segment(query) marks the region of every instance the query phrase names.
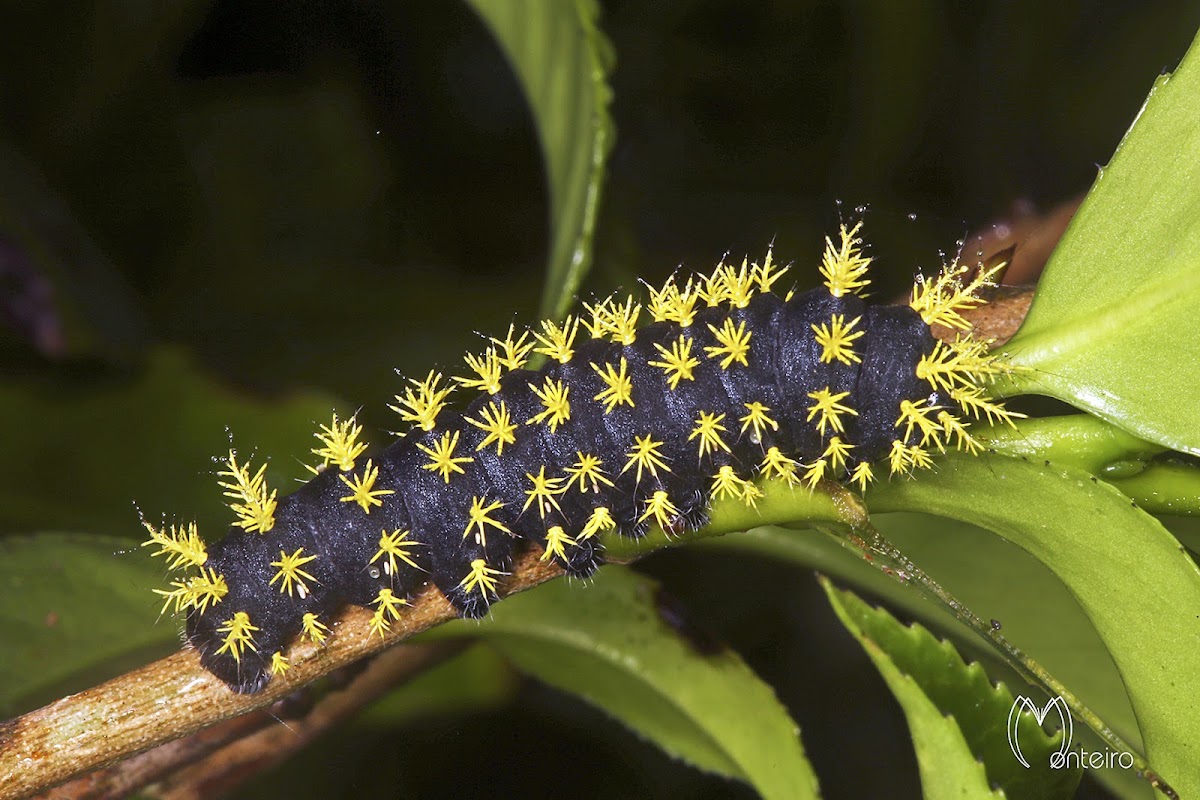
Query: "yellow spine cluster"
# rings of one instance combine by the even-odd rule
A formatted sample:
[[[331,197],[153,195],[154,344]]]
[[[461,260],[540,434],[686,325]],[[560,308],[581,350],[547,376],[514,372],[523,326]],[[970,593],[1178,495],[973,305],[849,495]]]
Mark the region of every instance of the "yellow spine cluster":
[[[268,489],[265,479],[266,463],[252,477],[249,465],[238,465],[236,451],[230,450],[225,463],[227,468],[217,474],[229,480],[218,482],[224,490],[224,496],[233,501],[229,505],[239,518],[234,524],[250,532],[268,533],[275,525],[274,514],[277,507],[277,491]]]
[[[956,259],[931,280],[918,278],[911,295],[910,305],[928,325],[940,325],[962,331],[954,341],[938,341],[931,352],[922,358],[916,369],[917,376],[958,405],[962,415],[1015,425],[1014,420],[1024,415],[1008,410],[988,395],[986,385],[998,376],[1010,373],[1014,367],[997,354],[990,351],[992,341],[976,339],[971,331],[971,323],[961,314],[984,303],[980,293],[984,288],[994,286],[996,277],[1007,264],[1001,263],[989,268],[980,268],[971,280],[963,281],[972,268]],[[974,453],[982,447],[968,432],[968,423],[961,417],[943,408],[927,407],[920,403],[902,404],[896,426],[904,428],[904,441],[910,440],[915,430],[920,430],[920,445],[907,447],[901,440],[894,441],[889,460],[893,473],[904,473],[931,463],[926,444],[942,450],[952,441],[957,448]]]
[[[614,304],[612,311],[607,322],[607,327],[614,342],[624,345],[630,345],[635,341],[637,329],[637,322],[641,309],[641,305],[636,303],[629,297],[624,305]]]
[[[468,574],[459,584],[463,591],[469,593],[477,591],[486,598],[497,593],[499,576],[507,574],[499,570],[489,567],[484,559],[475,559],[470,564],[470,570]]]
[[[745,330],[745,320],[741,321],[735,328],[732,319],[726,319],[719,330],[711,324],[707,326],[718,342],[720,346],[709,346],[704,348],[708,357],[712,359],[722,358],[720,365],[722,369],[727,369],[735,362],[748,367],[748,355],[750,347],[751,332]]]
[[[706,412],[701,411],[689,436],[688,441],[698,440],[699,458],[703,459],[705,455],[714,454],[719,451],[730,452],[730,446],[721,438],[721,433],[728,431],[722,423],[726,416],[724,413]]]
[[[598,493],[603,485],[612,487],[613,483],[606,475],[602,467],[602,461],[596,456],[577,451],[577,459],[574,465],[566,469],[568,480],[565,488],[570,489],[577,481],[579,493],[585,494],[589,492]]]
[[[849,231],[844,224],[840,228],[840,242],[837,246],[827,237],[820,272],[825,279],[825,284],[833,297],[839,298],[849,294],[861,295],[861,290],[871,283],[866,277],[872,259],[863,255],[861,251],[861,242],[856,238],[862,226],[860,221]]]
[[[534,349],[536,343],[526,341],[531,333],[527,330],[522,332],[519,337],[514,339],[515,331],[515,326],[511,323],[504,341],[494,338],[490,339],[498,353],[497,359],[502,367],[510,371],[514,371],[524,368],[528,360],[530,352]]]
[[[641,305],[629,297],[623,305],[609,298],[597,304],[584,304],[590,315],[590,321],[584,318],[583,323],[589,331],[593,339],[608,339],[619,344],[631,345],[636,340],[637,321],[641,311]]]
[[[417,449],[429,456],[429,461],[422,465],[423,469],[438,473],[448,485],[452,474],[465,474],[462,464],[471,463],[475,460],[470,457],[456,457],[454,454],[460,438],[460,430],[452,433],[447,432],[435,441],[433,447],[418,443]]]
[[[914,431],[920,431],[920,445],[924,446],[932,442],[934,446],[943,449],[942,442],[943,430],[942,425],[932,416],[937,409],[927,405],[927,400],[923,399],[914,402],[905,400],[900,403],[900,415],[894,427],[904,427],[904,441],[911,440]]]
[[[1000,358],[989,351],[989,342],[977,340],[970,337],[961,337],[953,342],[938,341],[932,351],[921,359],[916,369],[917,377],[927,380],[934,388],[950,393],[958,389],[974,389],[996,377],[1010,372],[1012,368]]]
[[[303,569],[305,565],[317,559],[317,555],[302,556],[304,548],[300,547],[290,554],[280,550],[280,560],[271,562],[270,566],[278,567],[278,572],[269,580],[269,585],[274,585],[276,581],[280,582],[280,593],[286,592],[291,597],[294,591],[303,600],[310,591],[305,581],[316,581],[313,575]]]
[[[774,284],[789,270],[790,266],[779,267],[773,263],[773,246],[768,248],[768,250],[762,264],[755,263],[752,267],[752,278],[756,283],[759,292],[764,294],[772,292]]]
[[[928,468],[932,466],[932,460],[928,451],[919,446],[907,446],[901,439],[893,440],[891,449],[887,457],[892,475],[899,475],[907,474],[918,468]]]
[[[723,272],[721,279],[724,283],[725,300],[732,306],[738,308],[744,308],[748,306],[751,299],[754,295],[757,281],[750,267],[747,259],[743,259],[740,269],[736,269],[730,265],[722,265],[718,267],[718,272]]]
[[[938,341],[932,351],[921,359],[916,370],[917,377],[926,380],[932,388],[945,394],[959,405],[962,412],[976,419],[982,418],[1015,426],[1014,420],[1025,415],[1010,411],[989,396],[984,386],[996,377],[1010,373],[1013,367],[1000,356],[989,351],[990,342],[977,340],[967,334],[952,342]],[[955,436],[957,447],[974,452],[979,446],[966,432],[965,425],[958,417],[940,409],[936,418],[940,432],[937,439],[940,448],[950,436]],[[905,421],[902,415],[898,425]]]
[[[708,307],[716,307],[726,303],[735,308],[746,308],[756,293],[770,293],[773,286],[788,270],[789,266],[779,267],[773,263],[773,251],[769,248],[763,263],[750,263],[744,258],[740,268],[727,264],[722,260],[710,274],[697,276],[687,284],[688,292],[698,300],[703,300]]]
[[[794,485],[799,482],[796,473],[799,467],[798,462],[782,453],[777,447],[771,447],[767,450],[759,470],[767,479],[780,480],[789,485]]]
[[[339,422],[337,414],[334,412],[330,426],[321,425],[319,431],[313,435],[321,444],[321,448],[315,448],[309,451],[323,460],[317,467],[309,467],[310,472],[318,473],[333,464],[343,471],[348,471],[354,468],[357,457],[367,450],[368,444],[357,441],[363,429],[357,424],[354,416],[343,422]]]
[[[867,486],[874,480],[874,474],[870,464],[864,461],[859,463],[852,472],[850,480],[860,486],[860,491],[866,491]]]
[[[391,622],[400,619],[400,607],[407,605],[407,600],[397,596],[389,588],[382,588],[372,604],[377,606],[370,624],[370,634],[377,634],[381,639],[390,628]]]
[[[802,480],[811,491],[825,478],[837,478],[844,474],[850,449],[855,445],[844,442],[837,436],[831,436],[825,450],[819,458],[805,467],[805,473]]]
[[[672,322],[683,328],[689,327],[695,319],[696,307],[700,297],[691,278],[681,290],[676,284],[674,276],[671,276],[660,291],[650,287],[649,291],[651,296],[648,309],[654,322]]]
[[[495,443],[497,447],[497,456],[502,455],[505,444],[512,444],[516,442],[515,432],[518,426],[512,422],[511,418],[503,399],[498,404],[494,401],[481,411],[479,420],[469,417],[465,418],[466,422],[484,431],[488,435],[476,446],[476,452],[481,451],[489,445]]]
[[[372,460],[368,460],[362,476],[353,476],[350,480],[344,475],[338,475],[342,482],[351,490],[351,494],[340,498],[340,502],[356,502],[365,513],[370,513],[371,508],[375,506],[382,506],[382,502],[379,498],[388,495],[395,494],[394,490],[384,489],[373,489],[379,473],[378,468],[374,466]]]
[[[504,372],[504,366],[495,346],[487,348],[483,356],[478,356],[472,353],[464,354],[464,360],[474,375],[466,377],[456,376],[453,379],[468,389],[477,389],[492,394],[498,393],[501,387],[500,382]]]
[[[246,650],[257,652],[253,634],[261,630],[252,624],[250,616],[245,611],[239,611],[221,625],[217,632],[222,635],[222,646],[216,651],[217,655],[228,652],[240,665],[240,659]]]
[[[194,608],[203,613],[212,605],[220,602],[228,593],[228,586],[223,576],[210,569],[201,568],[199,575],[187,577],[181,580],[172,580],[169,590],[154,589],[154,592],[164,598],[164,604],[161,613],[165,613],[172,605],[176,614],[190,608]]]
[[[672,522],[679,514],[677,507],[672,503],[666,491],[658,490],[646,501],[646,508],[639,518],[639,522],[644,522],[651,519],[661,528],[666,531],[670,529]]]
[[[716,475],[712,476],[712,483],[710,489],[710,495],[714,500],[726,498],[741,499],[748,507],[755,507],[757,499],[762,498],[762,492],[754,483],[737,475],[733,467],[729,465],[721,467]]]
[[[490,514],[506,505],[502,502],[497,500],[487,505],[485,497],[475,496],[472,500],[472,505],[468,513],[469,521],[463,533],[463,539],[467,538],[475,529],[475,541],[482,546],[486,546],[487,527],[495,528],[505,533],[512,534],[511,530],[501,522],[493,518]]]
[[[556,432],[560,425],[570,420],[571,410],[569,399],[570,388],[563,381],[547,377],[541,388],[534,384],[528,384],[529,388],[542,404],[543,410],[526,421],[526,424],[536,424],[544,422],[549,426],[552,433]]]
[[[659,468],[666,472],[672,472],[666,464],[659,449],[665,443],[658,441],[654,441],[650,433],[643,437],[635,437],[634,446],[627,454],[628,460],[622,470],[622,474],[636,466],[636,479],[640,484],[644,470],[648,471],[652,477],[657,477]]]
[[[302,619],[302,635],[315,644],[322,644],[326,641],[330,629],[320,621],[316,614],[310,612],[305,614]]]
[[[548,561],[554,556],[564,561],[567,557],[565,547],[574,546],[578,543],[566,534],[565,530],[560,526],[551,526],[546,533],[545,549],[539,560]]]
[[[808,409],[807,421],[811,421],[818,416],[817,428],[823,438],[827,426],[834,431],[840,433],[844,432],[844,423],[841,417],[845,414],[856,416],[858,412],[840,402],[850,395],[849,391],[834,394],[828,386],[815,392],[810,392],[807,396],[815,401]]]
[[[592,399],[605,405],[605,413],[611,413],[614,409],[622,404],[635,405],[632,396],[632,381],[628,373],[628,363],[624,356],[619,359],[619,370],[607,362],[602,368],[595,363],[591,364],[592,368],[601,379],[606,387],[600,392]]]
[[[932,280],[927,280],[922,277],[917,280],[911,294],[910,307],[917,311],[928,325],[941,325],[962,330],[969,330],[972,324],[962,316],[961,312],[978,307],[986,301],[978,295],[983,288],[996,286],[994,277],[1008,265],[1006,261],[989,268],[980,270],[970,282],[963,284],[962,279],[972,268],[956,259],[947,266]]]
[[[561,326],[549,320],[542,320],[541,325],[543,332],[534,334],[536,341],[542,346],[534,348],[534,352],[545,355],[563,364],[569,363],[574,353],[574,342],[578,332],[579,320],[569,315]]]
[[[593,509],[592,513],[579,535],[579,540],[585,540],[617,528],[616,523],[609,508],[604,506],[600,506]]]
[[[694,381],[694,368],[700,365],[701,361],[691,355],[693,339],[682,334],[672,342],[670,350],[655,342],[654,346],[662,356],[662,360],[653,360],[647,362],[649,366],[660,368],[665,372],[667,384],[670,390],[675,390],[681,380]]]
[[[854,447],[854,445],[843,441],[839,436],[832,436],[829,440],[826,448],[821,457],[828,460],[833,470],[839,474],[845,469],[850,450]]]
[[[779,424],[767,414],[772,410],[758,401],[743,404],[749,413],[738,419],[742,423],[741,434],[745,435],[748,429],[751,429],[750,440],[755,443],[760,443],[767,428],[778,432]]]
[[[412,549],[424,543],[407,539],[411,532],[400,529],[396,529],[389,533],[385,528],[381,534],[378,544],[378,549],[368,563],[373,565],[377,560],[384,559],[383,570],[386,575],[391,576],[396,574],[398,559],[415,569],[421,569],[412,556]]]
[[[404,394],[395,396],[396,405],[390,405],[389,408],[399,414],[403,421],[411,423],[427,431],[434,429],[436,418],[446,406],[448,397],[454,390],[454,386],[442,386],[443,374],[431,370],[424,380],[408,379],[411,386],[405,389]]]
[[[826,477],[826,473],[829,466],[828,461],[823,458],[819,458],[811,464],[806,466],[802,482],[811,490],[815,489],[818,484]]]
[[[171,581],[168,590],[155,589],[154,592],[164,598],[163,614],[171,607],[177,613],[194,607],[203,613],[209,606],[219,603],[228,593],[228,586],[223,575],[210,568],[205,568],[208,558],[207,550],[194,522],[183,525],[173,525],[157,528],[143,520],[143,524],[150,536],[141,546],[153,546],[159,549],[151,555],[165,557],[169,571],[185,571],[198,568],[199,574],[188,575]]]
[[[563,477],[549,477],[545,475],[546,467],[542,464],[537,475],[526,473],[526,479],[530,481],[532,488],[526,491],[527,499],[521,511],[529,510],[530,505],[536,503],[541,517],[544,521],[548,509],[561,510],[557,496],[565,493],[566,487],[562,485]]]
[[[821,363],[830,363],[835,360],[847,365],[854,363],[861,363],[861,359],[854,350],[854,341],[864,335],[865,331],[854,331],[855,326],[861,321],[861,317],[856,317],[847,324],[842,314],[833,314],[828,324],[814,324],[810,327],[814,331],[816,343],[822,347]]]
[[[725,280],[725,265],[722,260],[711,274],[697,276],[696,293],[699,299],[703,300],[709,308],[717,307],[728,300],[729,296]]]
[[[198,532],[195,521],[184,526],[172,524],[168,527],[156,528],[143,519],[143,525],[151,536],[141,546],[156,546],[160,549],[151,555],[167,557],[168,570],[174,570],[190,567],[201,567],[206,563],[208,556],[205,544]]]

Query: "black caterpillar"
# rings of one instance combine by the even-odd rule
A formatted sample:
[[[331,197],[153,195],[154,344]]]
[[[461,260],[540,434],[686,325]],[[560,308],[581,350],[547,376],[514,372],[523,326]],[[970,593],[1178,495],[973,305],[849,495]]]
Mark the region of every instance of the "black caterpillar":
[[[713,273],[653,289],[645,309],[631,298],[588,306],[585,315],[494,340],[483,356],[466,356],[472,375],[448,381],[436,371],[407,388],[393,407],[414,429],[389,447],[368,458],[354,419],[321,427],[314,479],[283,499],[231,451],[220,482],[238,519],[224,540],[207,547],[193,524],[150,529],[150,541],[184,575],[159,594],[187,617],[187,636],[205,667],[240,692],[255,692],[288,667],[287,647],[299,635],[321,643],[331,634],[324,621],[346,603],[375,608],[371,629],[382,636],[412,595],[430,579],[463,616],[481,618],[495,599],[520,539],[535,544],[572,576],[589,577],[603,561],[602,532],[641,538],[653,523],[674,534],[703,526],[712,499],[735,498],[752,505],[760,495],[755,478],[815,487],[822,480],[848,480],[865,490],[880,468],[899,476],[927,466],[949,444],[975,451],[967,417],[1009,421],[1013,415],[987,395],[985,384],[1010,367],[971,334],[960,312],[983,302],[976,296],[1000,267],[985,271],[964,285],[967,268],[954,262],[933,280],[918,280],[908,306],[866,306],[861,297],[869,263],[856,238],[860,227],[842,227],[838,246],[828,239],[821,269],[825,287],[781,297],[771,291],[784,273],[768,254],[762,264],[719,265]],[[461,413],[446,406],[455,384],[482,392]],[[934,340],[930,325],[947,325],[963,331],[953,344]],[[523,368],[535,351],[549,359],[537,372]],[[638,327],[643,309],[654,321]]]

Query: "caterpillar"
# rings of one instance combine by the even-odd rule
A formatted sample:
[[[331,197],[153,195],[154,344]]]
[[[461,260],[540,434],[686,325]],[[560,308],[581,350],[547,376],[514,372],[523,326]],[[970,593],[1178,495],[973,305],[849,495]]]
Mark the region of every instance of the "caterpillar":
[[[719,264],[713,272],[651,288],[644,306],[630,297],[587,304],[583,313],[491,340],[484,353],[465,356],[468,374],[449,378],[436,370],[408,382],[391,407],[411,429],[388,447],[371,455],[355,417],[320,426],[312,479],[284,498],[231,449],[218,479],[236,519],[224,539],[208,545],[193,524],[145,524],[151,545],[177,576],[160,594],[167,609],[186,614],[186,636],[205,667],[237,692],[256,692],[289,667],[288,645],[300,636],[321,644],[333,633],[326,623],[346,603],[374,609],[369,635],[384,635],[419,589],[431,581],[463,617],[482,618],[497,598],[517,547],[527,542],[571,576],[588,577],[603,563],[602,533],[641,538],[653,524],[672,534],[702,527],[713,500],[730,499],[754,506],[763,480],[812,489],[825,480],[843,481],[864,491],[883,474],[897,478],[931,466],[936,453],[952,446],[975,453],[982,447],[969,428],[979,418],[1010,423],[1015,415],[988,394],[988,383],[1012,367],[973,333],[962,312],[978,306],[1002,264],[974,272],[955,259],[933,279],[917,278],[907,305],[867,305],[868,265],[857,224],[825,240],[819,288],[774,292],[789,267],[775,264],[770,248],[761,263]],[[464,409],[450,406],[454,391],[478,391]],[[953,341],[933,337],[934,324],[958,331]],[[535,355],[546,358],[540,369],[526,369]]]

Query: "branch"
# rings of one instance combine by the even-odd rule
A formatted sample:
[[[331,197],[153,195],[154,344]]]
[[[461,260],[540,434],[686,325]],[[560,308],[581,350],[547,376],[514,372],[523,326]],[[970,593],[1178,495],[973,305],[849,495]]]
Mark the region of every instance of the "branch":
[[[361,709],[404,681],[462,651],[468,642],[452,641],[415,646],[399,646],[374,658],[345,691],[337,692],[326,698],[302,718],[268,726],[225,747],[175,773],[160,786],[159,797],[163,800],[200,800],[229,792],[251,777],[283,762],[335,725],[356,715]]]
[[[227,792],[251,776],[276,765],[333,726],[351,716],[405,680],[463,650],[464,642],[436,642],[417,647],[400,645],[363,663],[363,669],[343,686],[310,705],[305,692],[287,697],[268,707],[226,721],[182,739],[164,744],[121,762],[69,782],[39,797],[55,800],[119,800],[152,783],[159,782],[157,795],[178,800],[207,797]]]
[[[342,635],[332,635],[326,647],[299,642],[294,648],[293,668],[272,680],[261,693],[238,695],[200,666],[198,654],[191,647],[83,692],[60,699],[40,709],[0,725],[0,799],[23,798],[86,773],[221,722],[267,706],[332,671],[375,654],[404,639],[456,616],[450,603],[432,587],[417,597],[384,638],[367,636],[372,612],[352,606],[339,615],[333,628]],[[506,593],[524,590],[561,574],[559,567],[539,561],[536,553],[526,553],[515,566]],[[257,727],[251,719],[222,735],[196,743],[195,756],[209,752]]]

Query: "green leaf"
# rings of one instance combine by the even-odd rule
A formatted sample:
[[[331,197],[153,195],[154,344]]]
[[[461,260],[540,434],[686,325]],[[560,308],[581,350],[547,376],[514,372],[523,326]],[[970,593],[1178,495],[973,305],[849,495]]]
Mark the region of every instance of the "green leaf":
[[[589,587],[577,587],[565,581],[553,581],[499,603],[483,624],[455,622],[440,629],[451,635],[481,635],[520,668],[546,682],[596,704],[671,754],[704,770],[749,782],[765,799],[817,797],[817,780],[804,754],[797,727],[768,685],[764,684],[735,653],[695,641],[670,607],[664,608],[655,583],[624,568],[610,565],[602,569]]]
[[[986,443],[989,449],[1005,455],[1072,466],[1107,479],[1137,473],[1152,458],[1164,450],[1161,446],[1148,443],[1086,413],[1022,420],[1018,429],[1002,424],[973,429],[972,433]]]
[[[508,663],[487,645],[477,645],[422,673],[386,695],[356,718],[355,725],[393,727],[434,715],[465,714],[502,706],[511,700],[519,682]]]
[[[1160,77],[1108,166],[1103,168],[1044,272],[1027,319],[1007,347],[1014,362],[1031,370],[1014,377],[1006,393],[1046,393],[1089,411],[1143,438],[1182,451],[1200,455],[1200,358],[1200,333],[1193,320],[1200,300],[1200,118],[1200,45],[1194,44],[1174,75]]]
[[[868,499],[873,511],[917,510],[966,521],[994,531],[1032,554],[1059,577],[1075,597],[1105,643],[1123,679],[1140,726],[1149,763],[1184,797],[1200,793],[1200,779],[1193,766],[1200,761],[1200,715],[1188,699],[1200,695],[1200,677],[1190,656],[1200,633],[1200,572],[1168,531],[1114,488],[1075,468],[1039,465],[995,455],[984,458],[950,454],[919,480],[890,482],[873,489]]]
[[[966,523],[922,514],[892,513],[872,515],[871,522],[882,534],[961,603],[986,619],[996,619],[1007,639],[1078,695],[1087,699],[1088,706],[1135,748],[1142,744],[1125,688],[1102,640],[1074,598],[1057,577],[1028,553],[989,531]],[[993,643],[978,636],[941,605],[871,565],[858,552],[814,530],[765,527],[702,542],[701,547],[731,549],[796,563],[848,582],[925,623],[1002,671],[1004,666]],[[1129,769],[1091,770],[1091,774],[1119,796],[1147,798],[1153,791]],[[1074,738],[1092,751],[1105,747],[1100,738],[1082,725],[1076,725]]]
[[[1092,416],[1082,414],[1023,420],[1018,430],[1003,424],[980,429],[976,435],[992,450],[1006,455],[1023,457],[1033,461],[1049,460],[1057,464],[1078,467],[1113,485],[1144,509],[1154,514],[1183,515],[1200,515],[1200,469],[1174,460],[1155,459],[1165,450],[1162,446],[1148,443]]]
[[[1144,469],[1127,477],[1109,480],[1120,491],[1135,500],[1141,507],[1154,514],[1183,515],[1200,515],[1200,470],[1191,464],[1164,463],[1149,465]]]
[[[904,707],[914,735],[926,797],[938,796],[956,785],[974,786],[980,764],[986,770],[986,786],[997,786],[1010,797],[1033,798],[1070,797],[1078,786],[1082,769],[1051,769],[1050,758],[1062,748],[1062,731],[1047,736],[1027,708],[1018,718],[1016,736],[1030,768],[1025,768],[1016,758],[1009,739],[1009,716],[1016,699],[1003,683],[993,685],[978,661],[967,665],[951,643],[939,640],[920,625],[904,626],[883,609],[873,609],[851,592],[835,589],[827,578],[820,581],[839,618],[864,647]],[[952,720],[960,736],[951,749],[959,753],[958,741],[968,748],[966,760],[944,759],[941,752],[923,739],[931,730],[938,737],[954,740],[948,724]],[[928,704],[933,705],[935,714],[928,717]]]
[[[911,732],[922,785],[922,796],[928,800],[943,800],[947,798],[998,798],[1002,796],[990,790],[984,765],[976,761],[955,719],[944,715],[924,693],[916,682],[893,663],[885,650],[863,635],[853,619],[846,614],[834,595],[830,594],[830,600],[838,617],[864,648],[904,711]]]
[[[506,0],[468,0],[491,29],[512,64],[530,104],[542,146],[548,176],[552,237],[547,277],[541,309],[544,317],[560,318],[570,309],[576,292],[591,263],[593,235],[607,156],[613,141],[613,127],[607,110],[612,94],[606,80],[614,59],[611,46],[597,26],[598,6],[595,0],[532,0],[516,3]]]
[[[77,690],[179,648],[178,625],[171,616],[160,617],[160,603],[150,589],[162,586],[162,566],[152,563],[148,551],[130,547],[128,540],[44,532],[37,535],[0,539],[0,672],[0,718],[31,708],[69,691]]]

